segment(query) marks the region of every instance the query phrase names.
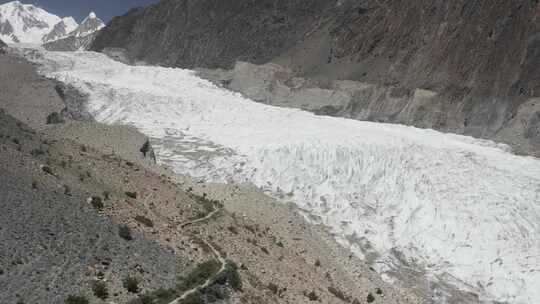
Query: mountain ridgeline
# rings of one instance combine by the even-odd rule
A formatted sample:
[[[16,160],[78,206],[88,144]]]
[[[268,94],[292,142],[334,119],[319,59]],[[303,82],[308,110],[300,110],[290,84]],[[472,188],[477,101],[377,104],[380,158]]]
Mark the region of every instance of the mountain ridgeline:
[[[293,91],[299,88],[290,82],[300,77],[309,82],[299,89],[318,88],[347,95],[344,101],[336,102],[331,106],[317,109],[304,103],[300,106],[316,112],[358,119],[405,124],[492,139],[510,144],[517,152],[535,155],[540,155],[540,64],[540,6],[536,0],[504,1],[438,1],[417,0],[413,1],[367,0],[362,1],[282,0],[246,1],[185,0],[179,1],[164,0],[155,5],[131,10],[126,15],[115,18],[96,37],[91,49],[100,51],[108,47],[124,48],[131,59],[154,64],[187,68],[232,69],[239,60],[256,64],[277,63],[285,72],[261,76],[273,84],[266,89],[267,98],[246,95],[256,100],[281,105],[295,106],[294,94],[288,94],[286,102],[276,102],[276,84]],[[345,89],[340,80],[350,80]],[[250,77],[261,73],[247,71]],[[240,92],[247,93],[242,87],[235,87]]]

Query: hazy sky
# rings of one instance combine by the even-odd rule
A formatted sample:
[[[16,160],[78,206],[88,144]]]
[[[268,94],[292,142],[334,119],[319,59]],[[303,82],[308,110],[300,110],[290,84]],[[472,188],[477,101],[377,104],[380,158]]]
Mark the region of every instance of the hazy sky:
[[[112,17],[125,14],[130,8],[141,6],[146,6],[153,3],[159,2],[159,0],[20,0],[20,2],[27,4],[34,4],[39,6],[51,13],[55,14],[61,17],[72,16],[79,22],[80,22],[88,15],[90,11],[94,11],[103,21],[108,22]],[[0,0],[0,5],[12,1],[10,0]]]

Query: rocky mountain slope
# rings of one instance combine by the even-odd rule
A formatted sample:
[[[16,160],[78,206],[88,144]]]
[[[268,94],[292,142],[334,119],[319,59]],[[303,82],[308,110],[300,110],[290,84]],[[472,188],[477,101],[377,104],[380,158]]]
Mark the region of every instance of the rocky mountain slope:
[[[11,54],[0,55],[0,83],[12,90],[0,90],[0,127],[0,205],[3,211],[0,218],[0,294],[6,303],[83,303],[82,297],[93,303],[169,303],[177,298],[179,304],[194,303],[362,303],[422,303],[423,288],[413,292],[383,283],[377,274],[335,242],[324,230],[308,225],[300,214],[268,197],[255,188],[236,184],[222,185],[199,183],[187,177],[177,177],[165,168],[155,166],[146,138],[131,128],[101,125],[90,120],[72,121],[81,114],[60,115],[78,108],[64,103],[84,102],[84,95],[71,92],[72,88],[59,88],[57,83],[36,75],[34,66]],[[24,80],[25,86],[13,85]],[[34,106],[41,106],[39,116]],[[48,95],[57,90],[59,95]],[[46,113],[60,114],[52,117]]]
[[[510,144],[520,153],[540,155],[540,110],[537,101],[540,77],[538,43],[540,4],[530,0],[485,2],[480,3],[463,0],[450,2],[417,0],[405,3],[387,0],[291,1],[272,0],[258,1],[164,1],[152,6],[132,10],[124,16],[118,17],[94,40],[93,49],[99,51],[107,47],[124,48],[132,59],[170,66],[232,69],[238,60],[259,64],[272,62],[291,72],[287,75],[264,81],[275,84],[285,83],[289,90],[295,91],[294,80],[296,76],[313,81],[308,86],[348,95],[349,102],[332,101],[336,108],[319,108],[308,101],[302,103],[315,111],[358,119],[399,123],[492,139]],[[345,90],[335,80],[350,80]],[[293,96],[287,101],[292,104],[300,104]]]

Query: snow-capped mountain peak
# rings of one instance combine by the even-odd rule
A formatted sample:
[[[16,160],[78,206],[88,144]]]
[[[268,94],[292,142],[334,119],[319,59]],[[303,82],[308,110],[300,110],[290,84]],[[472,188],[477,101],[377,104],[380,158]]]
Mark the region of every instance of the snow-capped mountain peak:
[[[44,43],[60,39],[65,37],[70,33],[75,30],[78,26],[78,24],[74,19],[73,17],[65,17],[58,23],[54,26],[51,32],[43,37],[42,40]]]
[[[63,19],[56,15],[50,13],[39,7],[29,4],[24,4],[18,1],[13,1],[0,5],[0,38],[7,43],[25,43],[40,44],[44,41],[52,39],[57,39],[66,34],[74,30],[78,25],[73,18],[69,17]],[[49,36],[52,38],[45,38]]]
[[[105,27],[105,23],[99,18],[98,18],[94,12],[91,12],[83,21],[73,32],[69,33],[69,36],[82,37],[83,37],[87,36]]]

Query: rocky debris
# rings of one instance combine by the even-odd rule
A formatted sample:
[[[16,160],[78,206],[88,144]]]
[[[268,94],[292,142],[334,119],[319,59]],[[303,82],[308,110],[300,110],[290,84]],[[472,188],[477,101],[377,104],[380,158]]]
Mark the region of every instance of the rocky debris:
[[[42,127],[46,124],[47,116],[54,112],[60,113],[65,106],[64,103],[55,90],[55,82],[37,74],[35,65],[28,62],[10,51],[9,54],[0,55],[0,108],[4,108],[8,113],[23,122],[34,128]]]
[[[339,80],[334,81],[309,79],[296,76],[291,69],[273,63],[257,65],[239,61],[232,70],[224,70],[198,69],[198,75],[211,81],[215,84],[240,93],[255,101],[278,106],[299,108],[321,115],[335,116],[380,122],[397,123],[490,139],[508,144],[518,153],[540,156],[540,103],[537,98],[531,98],[517,106],[516,114],[508,120],[490,118],[492,114],[505,112],[505,105],[494,100],[488,108],[468,105],[465,100],[454,100],[450,97],[437,92],[423,89],[408,90],[393,86],[378,85],[366,82]]]
[[[0,54],[4,54],[5,52],[5,50],[3,49],[7,48],[7,44],[5,43],[1,40],[0,41]]]
[[[59,96],[63,102],[65,106],[61,112],[62,116],[66,118],[71,120],[82,121],[94,121],[93,117],[88,112],[85,105],[87,101],[88,96],[70,85],[66,85],[60,82],[56,82],[54,88]]]
[[[290,97],[289,90],[295,90],[297,83],[274,88],[270,97],[256,86],[269,82],[264,78],[249,80],[249,86],[239,83],[246,95],[258,95],[265,103],[284,104],[292,99],[291,105],[308,109],[318,113],[370,120],[405,124],[497,140],[510,144],[520,153],[538,155],[540,148],[537,102],[540,83],[539,20],[540,2],[526,0],[485,2],[479,3],[463,0],[451,2],[419,0],[404,2],[386,0],[294,1],[222,1],[217,5],[206,1],[166,1],[151,6],[132,10],[124,16],[115,18],[108,27],[99,34],[92,46],[92,50],[102,50],[106,47],[124,48],[132,61],[141,60],[154,64],[187,68],[232,69],[238,60],[258,64],[274,62],[293,72],[290,82],[297,78],[314,80],[320,83],[316,88],[304,87]],[[324,105],[324,99],[337,90],[326,86],[341,80],[354,81],[344,84],[354,96],[352,102],[346,102],[347,96],[339,96]],[[275,69],[265,66],[257,69]]]
[[[138,276],[145,287],[150,289],[173,285],[177,275],[186,269],[186,264],[180,261],[175,254],[153,241],[137,236],[128,244],[116,234],[117,224],[110,219],[99,215],[91,206],[86,204],[84,196],[87,190],[95,194],[100,187],[98,180],[89,178],[82,182],[75,176],[78,169],[89,165],[88,160],[77,160],[71,150],[63,150],[57,145],[43,143],[45,139],[5,113],[0,112],[0,181],[0,203],[2,210],[0,217],[0,263],[2,270],[0,281],[2,300],[7,303],[63,303],[67,295],[82,295],[92,300],[91,285],[98,276],[111,292],[108,296],[118,302],[126,302],[130,297],[119,280],[129,274]],[[58,184],[67,184],[72,191],[68,195],[58,189]],[[45,153],[35,156],[31,152],[37,146]],[[36,171],[36,164],[49,163],[40,169]],[[135,267],[140,267],[145,272],[136,272]]]
[[[47,135],[58,138],[70,139],[80,144],[97,150],[107,155],[114,155],[133,162],[141,164],[156,164],[156,160],[150,140],[133,127],[116,125],[111,126],[93,122],[88,122],[72,121],[65,124],[53,125],[41,130]]]

